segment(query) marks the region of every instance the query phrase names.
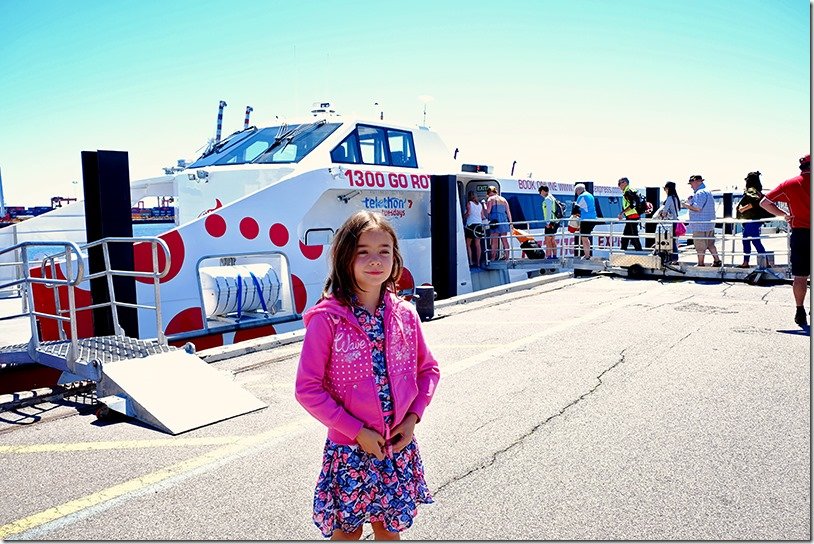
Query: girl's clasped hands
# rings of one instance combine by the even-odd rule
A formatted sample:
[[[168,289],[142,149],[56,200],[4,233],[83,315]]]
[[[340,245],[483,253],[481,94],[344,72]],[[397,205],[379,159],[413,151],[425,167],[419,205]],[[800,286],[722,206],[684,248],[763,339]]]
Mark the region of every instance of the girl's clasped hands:
[[[374,456],[381,462],[385,456],[385,450],[388,443],[381,434],[367,427],[363,427],[356,437],[356,440],[364,451]],[[392,437],[389,442],[394,452],[399,452],[412,441],[414,429],[417,422],[417,416],[412,413],[408,413],[402,422],[394,428]]]

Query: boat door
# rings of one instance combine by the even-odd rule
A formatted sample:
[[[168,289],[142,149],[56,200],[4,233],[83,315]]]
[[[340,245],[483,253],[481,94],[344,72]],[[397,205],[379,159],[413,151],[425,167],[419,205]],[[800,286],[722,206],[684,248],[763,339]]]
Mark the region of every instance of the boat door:
[[[469,180],[466,184],[466,190],[462,192],[464,201],[466,202],[469,191],[474,191],[479,201],[484,202],[487,198],[487,190],[489,186],[496,186],[499,195],[501,191],[499,181],[492,179],[485,180],[481,179],[476,180]]]

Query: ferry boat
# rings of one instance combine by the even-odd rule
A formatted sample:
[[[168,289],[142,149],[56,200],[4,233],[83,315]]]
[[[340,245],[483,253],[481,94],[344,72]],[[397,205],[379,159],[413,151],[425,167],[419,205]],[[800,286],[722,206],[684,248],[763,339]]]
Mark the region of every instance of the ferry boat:
[[[320,299],[328,267],[328,248],[334,233],[350,214],[360,210],[378,211],[390,219],[398,235],[406,266],[398,288],[409,296],[417,286],[432,284],[430,190],[433,176],[446,176],[455,187],[458,203],[448,213],[455,214],[456,286],[452,296],[529,277],[529,270],[541,267],[533,263],[524,268],[520,251],[514,264],[491,265],[485,270],[470,269],[464,239],[462,212],[469,190],[484,199],[487,187],[494,184],[509,203],[515,224],[523,224],[532,235],[542,235],[543,229],[538,188],[545,183],[569,211],[574,198],[574,182],[495,177],[491,166],[459,164],[437,133],[423,126],[411,127],[376,119],[351,118],[338,115],[330,103],[316,103],[309,118],[262,128],[247,126],[208,148],[200,158],[182,168],[165,169],[165,175],[131,182],[131,201],[136,203],[148,197],[171,198],[174,205],[174,226],[159,236],[170,250],[169,271],[161,280],[159,299],[150,282],[136,280],[138,304],[159,306],[168,343],[180,346],[189,340],[199,350],[302,328],[301,314]],[[622,208],[619,188],[585,181],[596,199],[599,217],[615,218]],[[54,313],[67,305],[67,288],[60,288],[57,301],[52,289],[33,285],[35,304],[42,313]],[[138,338],[155,338],[160,336],[149,310],[138,309]],[[145,271],[154,269],[149,243],[135,245],[135,269]],[[621,239],[602,224],[593,231],[600,246],[618,246]],[[39,317],[42,340],[59,339],[57,322]],[[92,336],[91,312],[77,313],[79,336]],[[87,281],[76,289],[76,306],[83,307],[92,303]],[[562,256],[569,256],[574,237],[558,236]]]

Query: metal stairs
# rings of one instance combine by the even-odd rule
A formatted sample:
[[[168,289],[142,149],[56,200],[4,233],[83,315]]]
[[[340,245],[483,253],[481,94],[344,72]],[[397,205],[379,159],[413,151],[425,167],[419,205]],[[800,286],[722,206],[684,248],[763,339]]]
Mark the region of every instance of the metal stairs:
[[[42,243],[27,242],[1,250],[0,254],[18,249],[22,258],[23,278],[0,285],[0,289],[17,284],[21,285],[28,301],[26,312],[12,316],[2,316],[0,320],[28,316],[31,324],[32,336],[28,343],[0,347],[0,363],[39,363],[97,383],[97,399],[109,409],[136,419],[160,430],[174,435],[263,408],[268,405],[236,384],[231,373],[216,370],[197,356],[191,343],[181,349],[168,345],[161,325],[159,280],[169,269],[169,252],[161,239],[150,238],[112,238],[90,243],[80,248],[70,242],[48,242],[48,246],[61,245],[64,250],[45,258],[41,265],[42,277],[30,276],[27,249]],[[157,339],[139,339],[125,336],[118,322],[117,307],[125,303],[116,302],[111,278],[122,271],[108,270],[85,276],[81,250],[93,245],[101,245],[106,254],[108,242],[144,242],[163,248],[167,265],[162,273],[154,268],[153,272],[124,272],[128,276],[144,275],[154,280],[156,298],[154,306],[128,305],[156,310]],[[115,328],[121,334],[78,339],[76,328],[76,309],[73,288],[82,282],[103,275],[108,277],[110,301],[93,307],[110,306]],[[42,283],[53,288],[57,303],[57,314],[45,314],[34,310],[31,283]],[[36,317],[70,323],[70,339],[59,326],[61,340],[39,341],[36,324]],[[58,286],[68,286],[69,307],[63,310],[59,308],[57,290]],[[61,256],[65,259],[65,279],[57,279],[54,271],[56,259]],[[53,274],[47,275],[49,265]]]

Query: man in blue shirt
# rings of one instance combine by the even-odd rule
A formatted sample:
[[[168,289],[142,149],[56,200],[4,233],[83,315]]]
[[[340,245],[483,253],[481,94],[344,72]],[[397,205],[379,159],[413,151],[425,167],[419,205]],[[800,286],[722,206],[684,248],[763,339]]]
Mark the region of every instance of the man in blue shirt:
[[[584,184],[578,182],[575,186],[576,201],[575,204],[578,208],[580,219],[580,238],[583,254],[585,259],[590,259],[591,253],[592,238],[591,233],[596,224],[597,215],[594,196],[587,191]]]
[[[706,188],[701,175],[692,175],[688,183],[695,192],[683,204],[689,211],[689,222],[687,230],[691,232],[694,246],[696,250],[699,268],[705,266],[704,261],[707,248],[713,256],[713,267],[721,267],[722,263],[719,257],[714,241],[714,232],[715,208],[713,195]]]

